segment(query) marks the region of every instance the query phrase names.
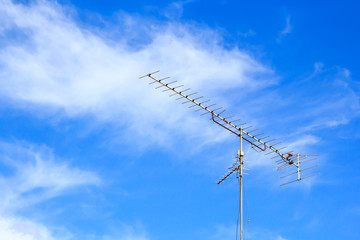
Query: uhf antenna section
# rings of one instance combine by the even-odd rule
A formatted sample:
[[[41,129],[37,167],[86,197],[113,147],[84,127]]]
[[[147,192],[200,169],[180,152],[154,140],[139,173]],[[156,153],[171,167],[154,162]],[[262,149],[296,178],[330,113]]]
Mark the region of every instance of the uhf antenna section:
[[[164,88],[163,92],[171,91],[170,97],[178,95],[180,97],[175,100],[186,100],[181,103],[184,104],[190,104],[189,108],[198,107],[195,111],[202,111],[200,115],[205,115],[210,114],[213,121],[227,130],[239,137],[240,137],[240,133],[243,133],[243,139],[249,143],[255,150],[264,152],[267,151],[266,155],[275,154],[285,163],[296,166],[295,162],[290,159],[290,152],[280,152],[288,147],[288,146],[279,147],[281,142],[264,135],[264,133],[254,133],[259,129],[253,129],[253,126],[249,126],[244,123],[239,123],[240,120],[231,115],[225,116],[225,112],[226,110],[214,103],[209,103],[210,99],[204,101],[204,96],[199,96],[198,92],[194,92],[189,88],[185,88],[184,85],[175,85],[176,81],[169,81],[169,77],[158,79],[152,75],[161,71],[156,71],[145,75],[139,78],[149,77],[152,81],[148,84],[158,84],[155,88],[157,89]]]

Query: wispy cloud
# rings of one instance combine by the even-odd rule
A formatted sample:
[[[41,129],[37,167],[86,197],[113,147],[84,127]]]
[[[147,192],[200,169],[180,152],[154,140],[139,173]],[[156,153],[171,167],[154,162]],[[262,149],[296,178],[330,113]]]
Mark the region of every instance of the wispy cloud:
[[[266,229],[261,229],[255,228],[251,230],[251,231],[245,228],[243,233],[244,235],[244,239],[253,239],[274,240],[287,240],[287,238],[285,238],[279,234],[273,231]],[[219,225],[214,228],[215,229],[215,233],[213,233],[211,237],[207,237],[207,238],[217,240],[224,239],[228,239],[235,238],[236,236],[236,225],[226,226]]]
[[[292,27],[293,29],[291,22],[290,23],[291,17],[289,16],[287,16],[285,22],[286,20],[285,25],[285,27],[280,31],[277,39],[278,42],[282,42],[281,41],[284,37],[292,32]]]
[[[181,17],[183,13],[184,9],[184,6],[189,3],[193,2],[193,0],[180,0],[182,1],[177,1],[171,2],[168,6],[164,11],[164,15],[170,19],[176,19]]]
[[[257,35],[256,34],[256,32],[251,29],[250,29],[246,32],[239,32],[238,35],[245,38],[249,37]]]
[[[9,169],[10,176],[1,176],[0,181],[2,196],[0,203],[0,211],[13,213],[19,210],[58,196],[64,194],[67,190],[88,185],[98,185],[101,179],[95,174],[91,172],[78,169],[70,166],[65,162],[61,162],[52,154],[50,150],[45,147],[39,148],[32,146],[24,146],[16,144],[0,143],[1,164]]]
[[[117,226],[116,225],[116,229],[113,229],[110,234],[108,234],[104,236],[99,237],[99,236],[94,237],[94,240],[98,239],[105,240],[118,240],[116,239],[123,240],[148,240],[150,239],[144,228],[141,223],[137,223],[133,225],[130,225],[122,223]]]
[[[321,93],[313,92],[309,94],[308,101],[311,102],[312,108],[306,111],[307,116],[303,116],[309,119],[306,126],[299,128],[298,132],[309,132],[328,128],[332,128],[348,124],[353,119],[360,115],[360,94],[356,89],[356,83],[351,79],[351,75],[348,69],[340,67],[325,68],[323,63],[316,63],[314,66],[314,72],[304,81],[313,82],[316,80],[321,87],[320,89]]]

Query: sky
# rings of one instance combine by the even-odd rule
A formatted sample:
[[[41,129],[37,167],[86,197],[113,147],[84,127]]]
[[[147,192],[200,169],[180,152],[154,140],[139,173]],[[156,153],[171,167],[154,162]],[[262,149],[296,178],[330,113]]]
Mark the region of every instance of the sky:
[[[218,240],[235,239],[239,195],[237,179],[233,176],[220,185],[215,183],[230,167],[239,147],[239,139],[197,112],[150,85],[148,79],[138,77],[159,70],[155,77],[168,77],[197,91],[258,130],[281,141],[296,153],[320,155],[313,163],[319,166],[302,174],[321,173],[317,176],[284,186],[279,185],[284,182],[274,160],[255,151],[245,142],[244,151],[249,175],[244,176],[244,240],[360,239],[360,153],[360,83],[359,58],[360,52],[359,1],[229,1],[225,0],[143,1],[23,0],[0,0],[0,238],[10,240],[151,240],[203,239]]]

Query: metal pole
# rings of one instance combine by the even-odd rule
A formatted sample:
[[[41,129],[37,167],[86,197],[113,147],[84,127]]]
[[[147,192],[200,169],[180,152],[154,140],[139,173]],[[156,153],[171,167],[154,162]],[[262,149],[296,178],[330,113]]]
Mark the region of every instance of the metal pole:
[[[243,133],[241,128],[240,135],[240,240],[243,240],[243,195],[243,191],[242,187],[243,183],[243,154],[244,156],[242,149],[242,135]]]
[[[298,180],[300,180],[300,154],[297,154],[297,168]]]

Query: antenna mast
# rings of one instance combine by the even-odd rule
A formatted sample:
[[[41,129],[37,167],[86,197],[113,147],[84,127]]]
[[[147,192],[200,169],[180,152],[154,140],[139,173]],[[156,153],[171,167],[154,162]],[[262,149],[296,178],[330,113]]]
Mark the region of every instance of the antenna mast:
[[[244,154],[242,150],[242,143],[243,135],[241,130],[240,133],[240,151],[238,152],[238,156],[240,160],[240,181],[240,240],[244,239],[243,238],[243,167],[244,163],[243,158]]]
[[[269,136],[263,136],[264,133],[259,133],[253,134],[259,129],[250,129],[254,126],[246,126],[246,123],[235,123],[242,119],[237,119],[233,120],[235,116],[231,115],[225,117],[223,114],[226,110],[213,104],[208,105],[209,100],[204,101],[203,96],[196,96],[197,92],[192,92],[190,88],[185,88],[184,85],[180,85],[174,86],[175,81],[166,82],[170,77],[159,79],[152,75],[161,71],[156,71],[140,77],[140,79],[147,77],[151,79],[150,85],[157,84],[156,89],[165,88],[162,92],[171,91],[170,97],[175,96],[180,96],[175,100],[185,100],[182,104],[190,104],[189,108],[198,107],[194,112],[202,111],[200,116],[211,114],[211,120],[222,127],[240,138],[240,149],[237,155],[237,160],[229,169],[228,173],[217,182],[219,185],[235,172],[239,173],[240,183],[239,189],[240,193],[240,240],[243,240],[243,186],[244,154],[242,150],[243,140],[249,143],[256,152],[263,152],[267,155],[274,154],[274,156],[270,159],[274,159],[276,163],[280,165],[277,169],[279,171],[287,169],[291,167],[295,167],[296,171],[280,177],[282,179],[291,176],[297,176],[297,179],[281,184],[281,186],[317,175],[318,173],[306,176],[307,177],[301,177],[301,172],[314,168],[316,165],[302,169],[300,169],[300,164],[307,163],[318,158],[313,158],[307,161],[307,157],[316,155],[309,155],[293,154],[293,151],[281,152],[289,146],[277,147],[282,142],[277,142],[273,139],[268,140]]]

